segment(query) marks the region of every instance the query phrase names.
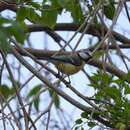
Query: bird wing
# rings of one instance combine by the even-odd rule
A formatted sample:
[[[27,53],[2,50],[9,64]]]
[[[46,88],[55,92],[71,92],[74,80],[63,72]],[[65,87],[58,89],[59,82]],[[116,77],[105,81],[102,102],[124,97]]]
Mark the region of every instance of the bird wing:
[[[57,56],[53,57],[52,58],[58,61],[65,62],[65,63],[69,63],[76,66],[80,66],[81,64],[80,60],[75,60],[77,59],[70,56],[66,56],[62,55],[61,56]]]
[[[80,66],[81,65],[81,61],[76,59],[77,58],[74,58],[69,56],[59,55],[61,56],[47,57],[40,57],[37,59],[46,60],[52,62],[58,61],[61,62],[69,63],[76,66]]]

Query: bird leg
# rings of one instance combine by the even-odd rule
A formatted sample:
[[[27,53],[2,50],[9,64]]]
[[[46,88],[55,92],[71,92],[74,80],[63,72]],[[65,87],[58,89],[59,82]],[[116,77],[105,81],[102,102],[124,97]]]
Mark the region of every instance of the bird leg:
[[[57,79],[60,75],[60,71],[58,69],[58,73],[56,75]]]
[[[67,75],[69,81],[68,82],[69,85],[71,82],[69,75]]]
[[[61,72],[59,70],[58,73],[57,72],[56,76],[58,79],[61,74]],[[69,81],[67,81],[68,83],[66,84],[70,84],[71,82],[69,75],[67,75]],[[64,76],[63,78],[65,78]],[[62,75],[63,77],[63,74]]]

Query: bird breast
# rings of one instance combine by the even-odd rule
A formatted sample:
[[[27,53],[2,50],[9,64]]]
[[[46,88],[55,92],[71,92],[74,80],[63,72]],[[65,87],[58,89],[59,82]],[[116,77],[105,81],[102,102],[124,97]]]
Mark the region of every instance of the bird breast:
[[[84,65],[84,64],[83,62],[80,66],[76,66],[68,63],[56,63],[55,65],[58,70],[63,73],[68,75],[72,75],[76,73],[82,69],[83,69]]]

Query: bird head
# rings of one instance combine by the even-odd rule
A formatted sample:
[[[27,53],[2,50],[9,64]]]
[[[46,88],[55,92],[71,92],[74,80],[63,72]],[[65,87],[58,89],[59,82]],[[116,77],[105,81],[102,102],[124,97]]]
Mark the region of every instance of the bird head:
[[[90,59],[92,58],[92,56],[89,50],[85,49],[81,49],[83,50],[79,50],[77,53],[80,58],[86,62]]]

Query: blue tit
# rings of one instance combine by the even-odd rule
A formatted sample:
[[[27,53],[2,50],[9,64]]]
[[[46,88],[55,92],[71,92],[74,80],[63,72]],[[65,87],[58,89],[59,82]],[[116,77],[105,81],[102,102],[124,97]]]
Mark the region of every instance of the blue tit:
[[[58,70],[59,71],[64,74],[68,75],[72,75],[80,71],[84,66],[86,61],[87,62],[91,57],[92,59],[92,57],[88,51],[84,50],[79,50],[81,51],[74,52],[69,55],[60,55],[47,58],[45,57],[40,57],[37,59],[47,60],[54,64],[55,66]]]

